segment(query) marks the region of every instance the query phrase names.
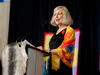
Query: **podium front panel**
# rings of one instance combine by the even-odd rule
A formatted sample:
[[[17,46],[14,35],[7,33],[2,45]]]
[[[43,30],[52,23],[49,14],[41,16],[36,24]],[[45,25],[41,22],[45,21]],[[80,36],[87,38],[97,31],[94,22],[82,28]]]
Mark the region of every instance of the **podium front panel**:
[[[43,61],[43,53],[40,51],[36,50],[32,48],[28,48],[28,58],[27,67],[27,71],[26,75],[42,75],[42,71]]]

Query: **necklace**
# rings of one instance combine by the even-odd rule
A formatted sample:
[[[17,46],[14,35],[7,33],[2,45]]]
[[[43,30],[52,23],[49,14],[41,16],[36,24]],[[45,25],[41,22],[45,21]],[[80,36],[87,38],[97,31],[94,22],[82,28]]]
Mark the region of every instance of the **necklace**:
[[[59,28],[56,33],[56,35],[60,33],[60,32],[66,28],[67,27],[62,27],[64,28]]]

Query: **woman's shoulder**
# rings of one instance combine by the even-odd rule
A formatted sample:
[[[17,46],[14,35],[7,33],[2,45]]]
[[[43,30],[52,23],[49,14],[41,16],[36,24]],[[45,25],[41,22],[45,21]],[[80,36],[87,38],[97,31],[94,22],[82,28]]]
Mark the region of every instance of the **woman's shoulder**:
[[[74,30],[71,26],[67,26],[66,32],[70,31],[74,31]]]

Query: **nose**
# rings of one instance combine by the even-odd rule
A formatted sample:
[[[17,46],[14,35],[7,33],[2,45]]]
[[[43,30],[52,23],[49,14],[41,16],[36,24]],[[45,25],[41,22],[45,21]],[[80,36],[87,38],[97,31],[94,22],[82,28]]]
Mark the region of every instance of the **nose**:
[[[58,17],[57,13],[55,17],[58,18]]]

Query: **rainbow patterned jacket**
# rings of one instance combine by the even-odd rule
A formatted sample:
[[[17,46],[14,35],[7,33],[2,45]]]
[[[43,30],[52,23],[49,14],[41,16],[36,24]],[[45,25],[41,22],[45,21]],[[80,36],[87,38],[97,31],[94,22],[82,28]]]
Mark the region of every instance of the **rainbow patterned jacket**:
[[[51,58],[52,65],[52,69],[56,70],[59,69],[60,65],[60,59],[68,66],[72,68],[73,58],[74,54],[74,50],[75,38],[75,33],[73,28],[69,26],[68,25],[65,33],[64,38],[64,39],[59,47],[56,49],[54,50],[56,51],[58,55],[56,55],[52,54],[52,60]]]

